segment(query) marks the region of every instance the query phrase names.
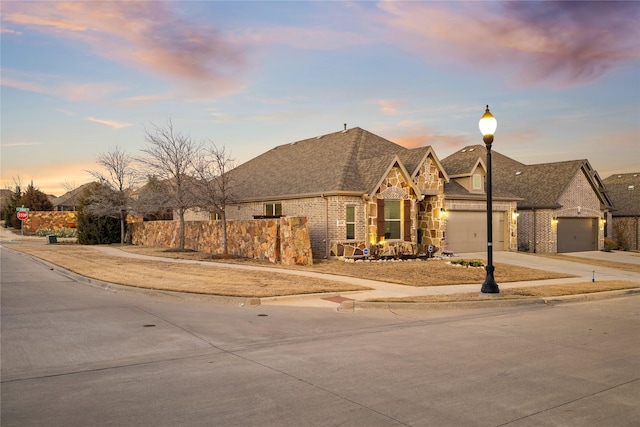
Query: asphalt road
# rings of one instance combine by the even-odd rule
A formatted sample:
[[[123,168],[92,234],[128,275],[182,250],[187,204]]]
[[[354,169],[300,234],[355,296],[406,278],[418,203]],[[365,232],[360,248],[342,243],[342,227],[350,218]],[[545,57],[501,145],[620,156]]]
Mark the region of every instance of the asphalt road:
[[[640,295],[569,304],[463,310],[423,310],[338,312],[324,308],[279,306],[237,307],[194,297],[180,297],[93,287],[66,277],[27,256],[2,248],[1,253],[1,426],[426,426],[637,426],[640,415]]]

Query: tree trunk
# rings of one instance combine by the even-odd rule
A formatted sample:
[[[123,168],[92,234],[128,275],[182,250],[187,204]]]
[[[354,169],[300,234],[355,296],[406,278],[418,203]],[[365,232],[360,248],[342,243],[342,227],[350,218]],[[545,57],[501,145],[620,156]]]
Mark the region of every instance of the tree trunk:
[[[185,221],[184,219],[185,209],[182,208],[178,210],[179,213],[180,231],[179,250],[184,250],[185,246]]]
[[[222,212],[222,231],[223,255],[226,256],[228,255],[228,249],[227,230],[227,225],[226,216],[225,212]]]
[[[125,244],[126,238],[126,211],[122,210],[121,210],[120,214],[121,232],[121,245]]]

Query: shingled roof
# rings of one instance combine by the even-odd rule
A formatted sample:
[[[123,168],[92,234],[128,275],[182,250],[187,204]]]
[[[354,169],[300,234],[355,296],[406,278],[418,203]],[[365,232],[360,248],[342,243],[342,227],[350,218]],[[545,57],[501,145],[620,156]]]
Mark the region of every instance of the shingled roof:
[[[598,183],[597,173],[592,169],[588,161],[584,159],[550,163],[526,165],[492,150],[492,180],[494,193],[506,195],[510,194],[519,196],[518,208],[522,209],[533,208],[549,208],[554,209],[559,207],[558,200],[575,175],[582,170],[601,200],[604,206],[610,206]],[[466,147],[441,161],[445,169],[450,176],[462,176],[471,174],[473,168],[478,160],[486,158],[486,147],[481,145],[475,145]],[[445,194],[450,194],[449,190],[450,186],[445,186]],[[456,189],[455,194],[460,190]]]
[[[365,130],[357,127],[341,131],[278,146],[247,162],[240,165],[231,171],[231,191],[237,200],[258,200],[281,199],[305,196],[317,196],[321,194],[371,194],[387,172],[396,162],[406,169],[408,174],[412,176],[425,157],[433,152],[430,146],[408,149]]]
[[[640,173],[628,173],[612,175],[603,180],[607,193],[612,201],[614,207],[613,216],[640,216]]]

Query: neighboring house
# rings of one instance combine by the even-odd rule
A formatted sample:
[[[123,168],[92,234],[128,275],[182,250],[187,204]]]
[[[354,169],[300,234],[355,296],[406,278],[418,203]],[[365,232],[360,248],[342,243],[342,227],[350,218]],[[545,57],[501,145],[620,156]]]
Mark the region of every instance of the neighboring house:
[[[487,201],[485,189],[486,169],[486,151],[483,146],[477,145],[464,148],[442,160],[442,164],[450,178],[450,182],[445,185],[446,231],[446,249],[457,253],[487,251]],[[518,250],[517,231],[517,204],[522,198],[505,190],[502,186],[497,184],[495,179],[496,163],[501,163],[500,154],[492,152],[493,187],[492,198],[492,242],[494,251],[510,250],[514,251]]]
[[[328,257],[359,256],[366,252],[391,255],[414,254],[427,251],[430,245],[436,250],[442,247],[444,237],[444,218],[440,215],[444,204],[444,185],[449,179],[431,147],[408,149],[358,127],[279,146],[231,170],[230,189],[236,203],[226,206],[228,220],[288,216],[307,216],[313,256],[317,258]]]
[[[640,173],[615,174],[603,180],[606,190],[606,194],[610,197],[614,208],[611,213],[611,219],[608,223],[608,229],[611,230],[611,238],[622,248],[626,250],[640,250]]]
[[[517,212],[507,213],[506,209],[502,209],[504,221],[512,224],[517,221],[517,250],[544,253],[555,253],[598,250],[603,249],[606,217],[612,206],[604,190],[604,186],[596,171],[592,168],[587,160],[578,160],[530,165],[525,165],[492,150],[492,171],[493,191],[497,194],[498,202],[502,199],[506,202],[510,197],[516,201]],[[457,181],[464,182],[465,178],[455,166],[475,157],[478,162],[476,169],[468,168],[468,180],[479,179],[484,180],[484,160],[486,156],[486,148],[481,145],[474,145],[463,149],[443,160],[443,164],[449,175]],[[448,207],[455,197],[455,190],[447,187],[446,192],[448,212],[460,209],[459,205]],[[479,233],[486,224],[486,219],[484,223],[477,223],[475,232]],[[455,224],[447,223],[447,235],[453,231]],[[481,178],[472,178],[476,174],[481,174]],[[514,249],[512,241],[509,249]],[[457,252],[465,250],[456,248]],[[501,211],[499,204],[496,208]]]
[[[80,186],[52,200],[52,204],[55,211],[77,211],[79,207],[81,199],[84,195],[86,190],[90,189],[92,185],[96,185],[95,181]]]

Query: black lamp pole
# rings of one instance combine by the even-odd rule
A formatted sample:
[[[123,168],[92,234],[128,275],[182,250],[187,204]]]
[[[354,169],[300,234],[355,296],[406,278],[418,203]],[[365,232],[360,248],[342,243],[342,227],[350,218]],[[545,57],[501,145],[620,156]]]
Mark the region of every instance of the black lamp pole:
[[[494,137],[494,133],[497,126],[497,122],[489,110],[488,104],[486,110],[480,121],[480,129],[483,134],[483,138],[486,148],[487,178],[486,181],[487,211],[487,256],[486,277],[481,289],[481,293],[500,293],[499,288],[494,278],[493,253],[492,230],[492,174],[491,149]]]

